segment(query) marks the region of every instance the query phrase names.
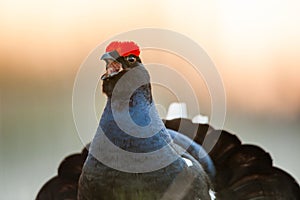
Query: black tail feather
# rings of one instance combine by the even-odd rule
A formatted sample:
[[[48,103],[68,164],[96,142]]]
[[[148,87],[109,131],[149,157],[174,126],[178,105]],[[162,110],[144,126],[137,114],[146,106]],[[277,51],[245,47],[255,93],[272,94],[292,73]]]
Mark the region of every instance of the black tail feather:
[[[226,131],[217,130],[213,130],[210,134],[209,133],[206,140],[207,142],[202,146],[206,149],[208,149],[207,146],[214,143],[214,147],[208,152],[210,156],[213,160],[216,165],[222,165],[228,158],[233,153],[241,146],[241,142],[236,136],[231,134]],[[216,142],[214,141],[217,137],[218,139]],[[219,135],[220,134],[219,138],[215,135]]]
[[[58,175],[54,177],[47,182],[43,186],[40,190],[35,200],[62,200],[66,199],[71,200],[77,200],[78,181],[82,170],[82,167],[87,156],[88,151],[84,148],[82,152],[77,154],[73,154],[67,157],[63,160],[59,166],[58,171]]]
[[[217,198],[222,200],[225,199],[237,199],[241,200],[258,199],[262,199],[267,200],[265,199],[276,200],[296,200],[300,199],[299,185],[296,182],[291,176],[282,170],[275,167],[273,167],[267,171],[268,170],[263,170],[259,172],[250,174],[240,178],[240,179],[235,181],[233,184],[229,185],[221,190],[217,192]]]
[[[166,120],[165,123],[166,127],[182,133],[194,139],[198,143],[203,145],[204,149],[208,150],[210,145],[214,144],[213,148],[208,152],[215,165],[216,171],[216,176],[214,180],[214,188],[216,191],[216,196],[218,200],[294,200],[300,200],[300,189],[298,183],[287,173],[280,169],[273,166],[271,156],[261,148],[254,145],[242,144],[238,137],[224,130],[215,130],[208,125],[200,124],[193,124],[189,119],[176,119],[172,120]],[[194,136],[195,130],[198,135]]]

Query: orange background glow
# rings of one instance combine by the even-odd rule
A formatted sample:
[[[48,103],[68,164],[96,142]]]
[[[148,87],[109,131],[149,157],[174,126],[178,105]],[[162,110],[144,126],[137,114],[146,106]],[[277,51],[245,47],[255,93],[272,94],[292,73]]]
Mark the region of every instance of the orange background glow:
[[[115,34],[135,28],[150,27],[164,28],[177,31],[190,37],[204,47],[215,62],[223,77],[228,95],[229,106],[248,111],[271,112],[278,115],[295,116],[299,114],[300,106],[300,86],[299,71],[300,21],[298,11],[300,4],[295,1],[253,1],[243,2],[234,0],[208,3],[189,1],[185,4],[179,1],[154,1],[146,3],[141,1],[93,1],[88,4],[82,1],[47,1],[37,2],[32,1],[7,1],[1,2],[1,30],[0,34],[1,74],[9,72],[17,76],[21,74],[30,77],[53,75],[73,76],[79,65],[92,49],[98,44]]]

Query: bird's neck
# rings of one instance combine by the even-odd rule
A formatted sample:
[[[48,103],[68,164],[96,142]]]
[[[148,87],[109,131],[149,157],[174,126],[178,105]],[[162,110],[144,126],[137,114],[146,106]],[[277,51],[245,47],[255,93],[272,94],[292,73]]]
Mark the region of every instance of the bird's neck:
[[[145,126],[149,125],[150,121],[151,121],[150,110],[155,108],[153,102],[151,93],[151,89],[146,84],[137,89],[129,99],[122,99],[122,97],[114,98],[108,97],[106,105],[100,121],[100,125],[103,126],[108,122],[112,120],[115,121],[115,120],[128,121],[129,116],[137,125],[141,126]],[[151,113],[154,114],[156,113]],[[158,116],[153,116],[156,117]]]
[[[108,98],[105,108],[100,121],[99,127],[107,137],[119,147],[134,152],[144,152],[153,151],[163,147],[170,141],[170,137],[156,110],[155,105],[152,99],[151,90],[147,84],[137,89],[130,98],[129,100]]]

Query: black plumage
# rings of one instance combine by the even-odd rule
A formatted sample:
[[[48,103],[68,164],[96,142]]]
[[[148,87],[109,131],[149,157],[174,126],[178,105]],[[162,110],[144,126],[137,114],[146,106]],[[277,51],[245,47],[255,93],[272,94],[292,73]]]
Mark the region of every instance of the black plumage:
[[[87,148],[84,148],[81,153],[77,153],[66,157],[59,165],[57,175],[46,182],[40,190],[35,200],[54,200],[77,199],[78,183],[79,178],[82,171],[82,167],[86,159],[88,152]]]

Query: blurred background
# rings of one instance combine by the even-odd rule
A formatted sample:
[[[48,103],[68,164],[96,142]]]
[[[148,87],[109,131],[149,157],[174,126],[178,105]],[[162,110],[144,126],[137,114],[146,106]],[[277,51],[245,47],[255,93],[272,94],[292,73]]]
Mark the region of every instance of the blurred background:
[[[151,27],[169,29],[186,35],[203,47],[214,62],[223,80],[227,98],[227,114],[224,128],[237,134],[246,143],[258,144],[271,154],[275,164],[292,174],[299,183],[300,179],[300,162],[297,158],[300,151],[300,23],[300,2],[291,0],[213,1],[188,0],[144,1],[127,0],[95,1],[68,0],[56,1],[44,0],[40,1],[32,0],[0,0],[0,84],[1,90],[0,103],[0,199],[11,200],[19,199],[26,200],[34,199],[41,186],[51,177],[55,175],[58,165],[66,155],[81,151],[83,145],[77,134],[72,115],[72,90],[76,74],[82,62],[95,47],[112,36],[122,32],[138,28]],[[209,115],[209,105],[204,101],[201,111],[205,115]],[[157,88],[156,94],[164,93]],[[102,108],[97,107],[100,113]]]

